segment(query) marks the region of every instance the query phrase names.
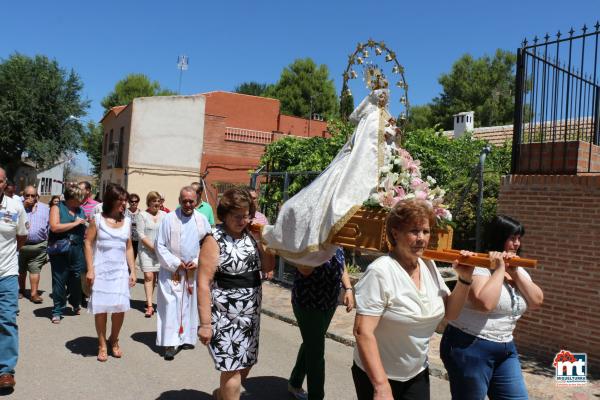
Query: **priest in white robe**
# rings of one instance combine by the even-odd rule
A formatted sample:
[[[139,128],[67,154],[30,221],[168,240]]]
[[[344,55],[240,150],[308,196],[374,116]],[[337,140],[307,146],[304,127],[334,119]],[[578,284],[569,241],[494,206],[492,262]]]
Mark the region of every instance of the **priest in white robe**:
[[[195,210],[196,193],[192,187],[183,187],[180,192],[180,207],[166,216],[161,223],[155,242],[155,247],[161,266],[158,277],[157,306],[157,345],[165,347],[164,356],[166,360],[172,360],[180,348],[192,348],[197,342],[198,319],[196,281],[200,243],[206,235],[211,235],[211,228],[206,217]]]

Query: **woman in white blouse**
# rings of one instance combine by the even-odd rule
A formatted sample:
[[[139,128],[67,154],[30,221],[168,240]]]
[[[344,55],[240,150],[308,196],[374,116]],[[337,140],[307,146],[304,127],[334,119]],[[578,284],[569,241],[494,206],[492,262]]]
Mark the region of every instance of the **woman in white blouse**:
[[[427,356],[430,338],[441,320],[445,317],[450,320],[458,317],[469,292],[473,268],[455,263],[453,265],[460,278],[454,290],[450,292],[432,261],[425,262],[421,257],[428,244],[432,228],[437,221],[431,206],[424,200],[411,199],[399,202],[389,213],[386,223],[387,238],[392,247],[390,253],[375,260],[355,287],[357,312],[354,328],[356,343],[352,372],[358,400],[429,399],[429,376]]]
[[[476,268],[473,274],[473,284],[467,303],[457,319],[450,322],[445,331],[440,346],[440,354],[449,376],[452,399],[467,399],[482,400],[487,396],[491,399],[527,399],[528,395],[521,369],[518,353],[513,340],[513,334],[517,321],[527,309],[538,309],[543,303],[543,293],[523,268],[510,266],[510,259],[518,254],[525,230],[522,224],[511,217],[499,215],[493,220],[489,229],[490,235],[489,246],[492,269]]]
[[[153,305],[153,292],[160,267],[160,263],[155,252],[154,244],[159,226],[166,213],[160,209],[160,201],[161,197],[159,193],[155,191],[150,191],[147,196],[146,201],[148,209],[139,213],[137,220],[137,224],[136,228],[139,239],[139,264],[144,276],[144,287],[147,303],[145,313],[145,318],[150,318],[155,312]]]

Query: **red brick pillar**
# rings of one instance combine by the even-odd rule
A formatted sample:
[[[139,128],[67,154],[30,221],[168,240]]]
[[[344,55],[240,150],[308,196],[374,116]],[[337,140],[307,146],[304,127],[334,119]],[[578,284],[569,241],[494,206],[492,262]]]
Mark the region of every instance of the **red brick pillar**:
[[[527,312],[517,325],[515,336],[521,354],[533,354],[549,361],[548,367],[552,368],[550,360],[561,349],[588,354],[588,365],[597,372],[600,367],[600,176],[552,175],[511,175],[503,178],[498,201],[498,213],[512,216],[524,224],[526,231],[522,244],[523,257],[539,259],[539,268],[530,271],[532,278],[544,290],[544,304],[540,310]]]

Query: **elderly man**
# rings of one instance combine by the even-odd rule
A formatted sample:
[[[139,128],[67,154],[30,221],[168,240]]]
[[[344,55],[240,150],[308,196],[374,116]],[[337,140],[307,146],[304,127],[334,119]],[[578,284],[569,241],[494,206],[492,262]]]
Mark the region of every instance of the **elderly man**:
[[[172,360],[180,348],[193,348],[197,340],[198,319],[196,281],[200,243],[206,235],[211,235],[211,228],[206,218],[195,210],[197,198],[195,190],[189,185],[181,189],[179,199],[180,207],[166,216],[161,222],[155,242],[155,250],[161,265],[158,278],[157,309],[157,345],[165,347],[164,360]]]
[[[92,188],[90,182],[86,181],[83,181],[78,184],[79,188],[83,191],[84,195],[84,199],[80,206],[83,209],[87,219],[90,220],[94,215],[94,210],[98,202],[93,200],[92,193]]]
[[[18,301],[18,263],[17,252],[23,245],[27,238],[26,214],[22,204],[4,193],[7,181],[5,169],[0,168],[0,350],[0,389],[12,389],[15,385],[14,375],[18,356],[18,327],[17,323]]]
[[[43,302],[42,298],[38,293],[38,289],[41,269],[47,261],[47,245],[49,225],[49,208],[46,204],[38,202],[39,198],[37,190],[34,186],[27,186],[24,191],[24,200],[23,204],[27,215],[29,232],[26,243],[19,251],[19,278],[20,298],[24,295],[26,283],[27,272],[29,272],[29,277],[31,289],[30,300],[34,303],[39,304]]]
[[[211,226],[215,225],[213,210],[208,202],[203,202],[201,197],[203,193],[204,189],[204,184],[199,182],[194,182],[190,185],[196,191],[198,202],[197,200],[198,206],[197,204],[196,210],[205,216]]]

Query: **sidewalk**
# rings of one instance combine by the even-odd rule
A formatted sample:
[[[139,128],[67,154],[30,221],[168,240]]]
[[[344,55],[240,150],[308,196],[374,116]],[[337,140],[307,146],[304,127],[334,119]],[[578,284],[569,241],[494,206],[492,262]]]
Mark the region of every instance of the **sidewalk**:
[[[590,400],[600,398],[600,380],[595,380],[582,387],[556,387],[553,369],[549,365],[547,370],[543,370],[534,362],[523,362],[523,371],[530,398],[537,400],[564,400],[568,399],[579,400]],[[290,298],[290,290],[275,283],[268,282],[263,285],[262,313],[292,324],[297,325],[293,313]],[[355,312],[347,313],[341,305],[336,312],[327,333],[327,337],[352,347],[355,343],[352,333]],[[430,342],[429,362],[431,375],[447,379],[447,375],[439,354],[440,334],[434,333]]]

